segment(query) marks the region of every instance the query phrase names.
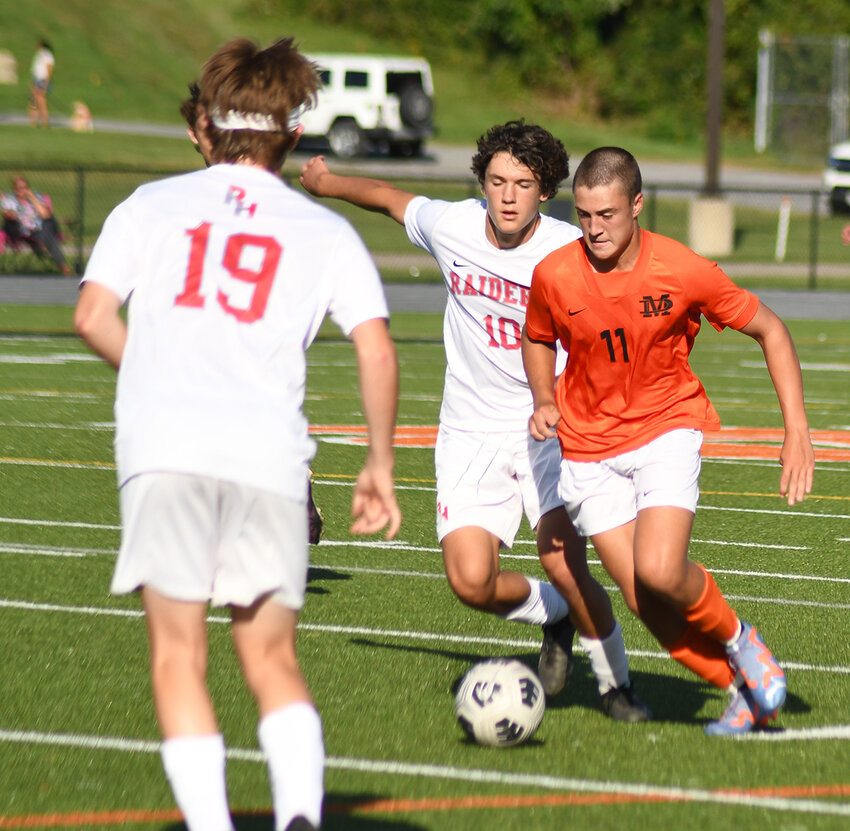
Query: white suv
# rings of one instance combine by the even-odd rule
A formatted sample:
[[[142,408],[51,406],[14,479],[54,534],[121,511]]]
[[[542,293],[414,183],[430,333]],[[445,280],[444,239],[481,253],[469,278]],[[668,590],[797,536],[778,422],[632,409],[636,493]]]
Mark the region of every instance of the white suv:
[[[316,107],[304,113],[301,121],[305,128],[304,138],[326,140],[335,155],[348,158],[366,153],[373,148],[383,149],[394,155],[419,155],[425,139],[433,134],[433,85],[429,63],[423,59],[400,56],[379,56],[344,54],[315,54],[307,56],[318,65],[323,86],[318,94]]]
[[[826,169],[823,174],[824,187],[828,192],[829,205],[831,213],[845,213],[850,211],[850,141],[845,141],[831,147]]]

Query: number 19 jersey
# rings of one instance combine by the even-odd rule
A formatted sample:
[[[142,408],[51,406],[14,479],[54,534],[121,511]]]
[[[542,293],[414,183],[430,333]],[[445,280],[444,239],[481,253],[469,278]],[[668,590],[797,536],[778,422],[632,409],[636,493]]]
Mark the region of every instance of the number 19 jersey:
[[[242,483],[300,500],[306,499],[307,465],[315,450],[302,409],[306,383],[306,351],[328,311],[346,335],[365,320],[389,317],[379,275],[365,246],[346,220],[285,185],[277,175],[255,167],[223,164],[144,185],[110,214],[93,251],[84,279],[102,284],[123,300],[129,298],[127,343],[119,370],[116,397],[116,454],[121,484],[136,474],[157,471],[192,473]]]
[[[486,202],[474,199],[451,203],[419,196],[410,201],[405,214],[405,227],[411,242],[432,254],[440,267],[448,294],[443,333],[447,364],[440,422],[446,426],[469,431],[526,431],[533,402],[521,359],[521,333],[525,320],[533,269],[545,256],[582,235],[577,227],[544,215],[531,239],[514,249],[499,249],[486,238]]]

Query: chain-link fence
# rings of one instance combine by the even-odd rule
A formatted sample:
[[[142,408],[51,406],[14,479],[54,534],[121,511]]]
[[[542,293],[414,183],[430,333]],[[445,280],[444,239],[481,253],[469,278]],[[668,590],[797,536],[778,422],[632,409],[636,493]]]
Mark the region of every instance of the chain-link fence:
[[[828,215],[825,195],[818,190],[727,189],[722,194],[731,205],[735,217],[730,255],[714,257],[732,277],[743,284],[795,288],[850,289],[850,250],[840,243],[841,230],[850,217]],[[25,176],[33,190],[50,196],[62,238],[62,247],[76,274],[81,274],[105,218],[113,207],[144,183],[168,175],[162,172],[125,169],[0,168],[0,189],[9,190],[12,177]],[[386,281],[435,280],[439,278],[432,259],[411,246],[403,229],[382,216],[363,211],[334,199],[326,204],[349,217],[374,254]],[[642,226],[689,244],[689,207],[700,194],[695,186],[655,185],[649,183],[644,186],[645,207],[641,219]],[[468,177],[423,180],[385,177],[406,190],[452,201],[481,195],[476,181]],[[46,253],[7,244],[0,251],[0,274],[58,274],[58,267]],[[568,189],[543,207],[545,212],[576,222]],[[284,176],[296,188],[300,187],[292,176]]]
[[[758,152],[768,149],[787,159],[825,159],[829,146],[848,138],[848,119],[850,115],[850,35],[777,37],[774,33],[764,29],[760,34],[756,109],[755,146]]]

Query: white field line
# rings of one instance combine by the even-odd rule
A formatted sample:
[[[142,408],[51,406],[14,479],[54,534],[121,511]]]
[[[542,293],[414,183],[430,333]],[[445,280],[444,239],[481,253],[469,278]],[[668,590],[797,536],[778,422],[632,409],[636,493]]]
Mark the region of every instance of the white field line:
[[[714,458],[702,458],[702,465],[710,464],[733,465],[756,467],[768,467],[777,469],[779,462],[753,459],[739,459],[712,457]],[[817,461],[816,466],[818,476],[827,473],[841,473],[846,472],[850,469],[845,462]]]
[[[46,398],[55,399],[66,399],[76,401],[99,401],[105,398],[114,398],[114,389],[102,393],[64,392],[51,390],[33,391],[10,392],[0,393],[0,400],[17,401],[27,401],[31,399],[37,400]]]
[[[0,553],[21,554],[31,556],[53,556],[63,558],[82,558],[101,555],[115,555],[115,549],[88,549],[50,548],[20,544],[10,544],[0,543]],[[367,574],[392,577],[407,577],[419,579],[445,580],[445,572],[427,572],[397,569],[363,567],[346,564],[323,563],[312,561],[311,568],[326,569],[347,573]],[[850,610],[850,603],[835,603],[774,597],[761,597],[745,595],[735,595],[726,593],[725,597],[730,600],[767,604],[816,608],[831,610]],[[816,580],[835,582],[838,578],[822,578],[793,575],[780,575],[786,579],[797,580]],[[620,590],[614,586],[606,586],[606,590],[613,594]],[[410,550],[414,547],[397,547],[393,550]],[[752,576],[777,576],[751,572]],[[727,573],[720,570],[711,569],[713,574]],[[523,559],[537,560],[529,555]],[[599,561],[590,561],[591,564],[600,565]],[[850,582],[850,580],[840,580],[840,582]]]
[[[114,431],[114,424],[100,423],[92,423],[70,424],[38,422],[0,421],[0,427],[13,428],[21,428],[42,430],[47,429],[94,432],[103,431]]]
[[[0,524],[24,525],[44,527],[56,527],[77,528],[99,530],[120,530],[121,526],[112,524],[94,523],[23,518],[17,517],[0,517]]]
[[[23,543],[9,543],[0,541],[0,553],[11,553],[28,555],[73,558],[118,554],[116,548],[78,548],[54,546],[42,546]],[[850,584],[850,578],[751,570],[711,568],[711,573],[717,575],[747,576],[756,578],[829,583]],[[416,546],[400,541],[324,540],[324,548],[336,547],[343,548],[347,547],[440,554],[442,549],[436,547]],[[443,579],[443,573],[357,567],[346,564],[327,564],[315,562],[315,554],[311,566],[366,573]],[[786,600],[782,598],[739,598],[763,602],[794,603],[801,605],[822,605],[828,608],[844,608],[844,604],[818,604],[801,601]],[[500,558],[530,561],[539,561],[537,555],[502,552]],[[601,566],[601,560],[588,558],[588,565]],[[769,548],[787,548],[798,550],[792,546],[762,546]],[[119,526],[96,526],[114,530]],[[525,544],[533,544],[526,541],[518,541]],[[716,543],[731,545],[736,543]]]
[[[801,740],[807,741],[823,739],[832,740],[836,739],[845,740],[850,740],[850,725],[833,725],[825,726],[787,730],[780,729],[776,730],[760,730],[736,736],[739,740],[778,742]]]
[[[10,354],[0,355],[0,363],[15,364],[31,364],[36,365],[40,364],[63,365],[80,362],[91,363],[100,363],[101,359],[97,356],[85,353],[48,353],[40,355]]]
[[[807,512],[792,510],[781,510],[738,508],[725,506],[713,506],[700,504],[697,510],[723,511],[756,514],[777,515],[789,518],[798,518],[803,517],[823,519],[839,519],[850,520],[850,514],[827,514]]]
[[[60,462],[44,460],[16,459],[6,459],[0,459],[0,465],[24,466],[37,467],[45,467],[63,469],[99,470],[108,471],[115,476],[115,467],[114,463],[108,462],[101,463],[89,462],[64,461]]]
[[[469,768],[393,760],[380,760],[330,756],[324,761],[327,769],[354,771],[375,775],[420,777],[476,783],[498,784],[503,786],[537,788],[555,791],[623,795],[681,802],[693,802],[764,809],[788,813],[801,813],[850,817],[850,803],[821,800],[766,796],[740,791],[669,787],[637,782],[618,782],[582,779],[535,773],[509,772],[491,769]],[[15,743],[142,754],[159,753],[160,741],[115,737],[0,729],[0,741]],[[264,764],[264,756],[259,750],[250,748],[228,748],[228,759]]]
[[[82,557],[96,555],[116,555],[117,548],[78,548],[51,546],[43,546],[21,543],[8,543],[0,541],[0,553],[16,553],[63,557]],[[336,547],[343,548],[347,547],[440,554],[442,549],[432,546],[419,546],[401,541],[325,540],[323,548]],[[751,570],[711,568],[713,574],[779,579],[785,580],[850,584],[850,578]],[[787,550],[809,550],[805,547],[750,543],[692,540],[696,542],[713,545],[737,546]],[[518,554],[510,552],[501,552],[500,558],[530,561],[539,561],[537,554]],[[431,576],[427,573],[386,571],[389,575],[394,573],[426,577]],[[86,525],[95,528],[109,530],[120,530],[120,526],[106,525]],[[14,520],[0,517],[0,523],[6,521],[42,524],[38,521]],[[601,566],[601,560],[589,557],[587,561],[589,565]],[[515,544],[535,545],[532,541],[519,540]],[[353,567],[345,565],[329,567],[344,569]],[[850,541],[849,539],[837,538],[841,541]]]
[[[347,625],[300,622],[298,627],[301,631],[378,638],[398,639],[431,642],[486,645],[503,648],[540,650],[540,639],[521,639],[396,629],[381,629]],[[76,614],[141,620],[145,614],[140,610],[90,606],[75,606],[0,598],[0,608],[40,612]],[[783,667],[801,671],[813,671],[850,676],[850,666],[836,665],[819,665],[787,662],[783,661]],[[631,657],[661,660],[671,660],[668,652],[627,649],[627,655]],[[207,617],[208,624],[229,624],[230,616],[211,614]]]

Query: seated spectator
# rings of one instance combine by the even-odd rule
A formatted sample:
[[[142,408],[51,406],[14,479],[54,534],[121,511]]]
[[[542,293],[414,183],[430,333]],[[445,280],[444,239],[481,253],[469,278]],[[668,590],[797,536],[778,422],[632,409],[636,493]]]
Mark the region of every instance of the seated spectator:
[[[11,243],[25,242],[39,255],[46,251],[66,276],[72,274],[60,246],[60,237],[58,225],[52,214],[52,207],[48,196],[33,192],[24,176],[17,176],[12,179],[12,191],[0,194],[0,206],[4,219],[3,230]]]

